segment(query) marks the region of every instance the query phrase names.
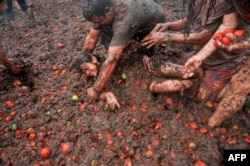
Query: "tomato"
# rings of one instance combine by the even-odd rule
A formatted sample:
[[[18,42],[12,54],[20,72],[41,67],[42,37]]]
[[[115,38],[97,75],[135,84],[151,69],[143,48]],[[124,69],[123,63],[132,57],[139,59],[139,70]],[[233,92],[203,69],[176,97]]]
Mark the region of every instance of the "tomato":
[[[51,154],[51,149],[46,147],[47,148],[43,148],[40,152],[40,156],[43,158],[49,158]]]
[[[229,33],[233,33],[234,31],[235,30],[231,28],[227,28],[223,30],[223,33],[226,33],[224,34]]]
[[[200,131],[201,133],[206,134],[208,131],[208,129],[206,128],[201,128]]]
[[[204,162],[200,160],[197,160],[194,164],[194,166],[206,166],[208,165]]]
[[[236,35],[238,37],[242,37],[244,35],[245,31],[246,30],[236,30],[234,31],[234,35]]]
[[[193,129],[197,129],[198,127],[196,123],[191,123],[190,122],[189,127]]]
[[[222,44],[226,45],[230,45],[231,41],[228,37],[224,36],[224,38],[223,36],[221,40]]]
[[[70,143],[66,142],[67,143],[62,143],[61,146],[61,151],[63,155],[65,155],[69,153],[71,147]]]
[[[216,40],[216,39],[221,40],[222,38],[223,36],[224,38],[224,34],[222,33],[217,33],[213,35],[213,39]]]

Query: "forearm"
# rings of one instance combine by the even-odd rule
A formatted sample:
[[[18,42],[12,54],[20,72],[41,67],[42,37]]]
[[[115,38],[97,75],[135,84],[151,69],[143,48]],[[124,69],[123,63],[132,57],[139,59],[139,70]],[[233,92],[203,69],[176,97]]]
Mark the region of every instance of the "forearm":
[[[117,64],[119,59],[120,59],[122,53],[125,46],[120,46],[118,47],[110,47],[108,52],[108,56],[107,58],[102,65],[100,69],[100,71],[96,81],[93,86],[93,89],[98,92],[101,92],[108,80],[110,79],[113,72]]]
[[[100,30],[96,30],[92,28],[91,28],[85,39],[85,42],[83,47],[83,51],[85,51],[91,53],[92,53],[96,45],[100,35]]]
[[[176,31],[180,31],[183,30],[187,23],[187,19],[185,17],[184,19],[168,23],[167,22],[168,26],[168,30]]]
[[[238,25],[238,19],[235,13],[232,13],[224,16],[222,24],[221,24],[215,33],[215,34],[221,32],[227,28],[230,28],[235,29]],[[197,55],[194,56],[198,56],[201,61],[202,61],[208,57],[214,52],[218,49],[214,46],[214,40],[212,37],[205,46],[199,51]]]
[[[203,45],[211,38],[212,34],[208,30],[204,30],[198,33],[190,33],[188,36],[182,33],[168,33],[167,31],[166,36],[166,41],[171,41],[175,43],[187,44],[198,45]]]

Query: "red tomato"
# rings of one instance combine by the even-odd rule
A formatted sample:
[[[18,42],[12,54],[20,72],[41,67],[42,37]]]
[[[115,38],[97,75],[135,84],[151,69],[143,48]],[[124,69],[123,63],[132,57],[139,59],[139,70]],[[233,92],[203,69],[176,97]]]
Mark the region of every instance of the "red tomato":
[[[190,122],[189,127],[193,129],[197,129],[198,127],[196,123],[191,123]]]
[[[60,48],[64,48],[64,44],[63,43],[59,43],[58,46]]]
[[[70,143],[66,142],[67,143],[62,143],[61,146],[61,152],[65,155],[69,153],[71,147]]]
[[[231,41],[228,37],[224,36],[221,40],[221,42],[225,45],[230,45]]]
[[[223,33],[217,33],[213,35],[213,39],[216,40],[216,39],[221,40],[224,35]]]
[[[208,131],[208,129],[206,128],[201,128],[200,131],[201,133],[206,134]]]
[[[238,37],[240,37],[244,35],[245,31],[246,30],[236,30],[234,31],[234,35],[236,35]]]
[[[234,31],[235,30],[231,28],[227,28],[223,30],[223,33],[233,33]]]
[[[40,156],[43,158],[49,158],[51,154],[51,149],[49,148],[43,148],[40,152]]]
[[[200,160],[197,160],[194,164],[194,166],[206,166],[208,165],[204,162]]]

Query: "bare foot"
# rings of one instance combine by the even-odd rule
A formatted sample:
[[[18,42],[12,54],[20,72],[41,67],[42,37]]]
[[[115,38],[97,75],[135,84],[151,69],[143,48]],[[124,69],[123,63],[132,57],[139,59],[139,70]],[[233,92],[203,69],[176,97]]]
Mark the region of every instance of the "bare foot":
[[[162,93],[173,92],[180,91],[184,89],[186,89],[192,86],[193,84],[193,82],[189,80],[167,80],[161,83],[157,83],[156,81],[153,81],[149,87],[149,90],[154,93]]]
[[[87,98],[91,100],[94,100],[98,98],[98,94],[93,88],[93,87],[89,88],[87,90]]]
[[[150,58],[148,56],[144,55],[143,58],[143,63],[146,70],[150,73],[157,75],[157,72],[154,67],[151,61],[150,62]]]

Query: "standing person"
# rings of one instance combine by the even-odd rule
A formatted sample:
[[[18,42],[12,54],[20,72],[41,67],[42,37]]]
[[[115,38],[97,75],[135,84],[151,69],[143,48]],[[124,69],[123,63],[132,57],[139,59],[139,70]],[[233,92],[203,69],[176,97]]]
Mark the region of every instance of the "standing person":
[[[83,14],[86,20],[92,22],[92,26],[87,34],[83,48],[84,52],[92,53],[95,48],[97,42],[100,36],[102,43],[107,50],[107,57],[101,66],[99,73],[96,80],[94,84],[91,88],[87,89],[87,94],[88,98],[92,100],[97,99],[100,95],[105,85],[111,77],[114,70],[117,64],[123,53],[126,46],[131,39],[135,39],[139,40],[150,32],[154,27],[157,23],[161,23],[165,22],[165,14],[161,6],[157,4],[152,0],[83,0]],[[84,70],[88,70],[86,67]]]
[[[4,65],[13,73],[19,73],[21,71],[21,67],[19,66],[17,66],[13,64],[5,57],[3,52],[0,49],[0,63]],[[0,14],[4,14],[4,13],[7,8],[6,0],[0,0]]]
[[[221,123],[238,111],[242,108],[244,104],[248,94],[250,93],[250,58],[248,57],[246,61],[239,71],[235,73],[230,81],[229,86],[220,102],[215,111],[213,115],[209,119],[208,125],[212,127],[221,125]],[[208,42],[207,47],[204,47],[202,52],[196,55],[197,57],[193,59],[188,60],[186,64],[186,70],[194,70],[204,61],[206,57],[210,56],[217,48],[209,49],[215,41],[212,39]],[[246,23],[250,24],[250,0],[245,0],[239,1],[233,0],[233,3],[236,10],[241,19]],[[219,39],[217,42],[220,48],[229,52],[232,52],[244,50],[250,50],[250,38],[239,41],[233,42],[228,45],[223,44]],[[226,28],[228,28],[226,23],[224,23],[224,27],[222,26],[218,32],[222,31]],[[234,35],[237,33],[237,29],[235,32],[230,35]],[[236,36],[233,37],[236,38]]]
[[[197,45],[197,49],[189,54],[187,57],[195,58],[197,53],[206,45],[213,35],[224,22],[227,22],[229,27],[233,29],[238,27],[238,18],[232,3],[230,1],[218,0],[185,0],[184,3],[188,5],[188,10],[187,17],[179,21],[162,24],[158,24],[154,29],[151,34],[143,39],[143,45],[149,48],[155,45],[170,42],[185,44]],[[200,67],[195,70],[199,70],[200,78],[200,86],[198,94],[199,99],[205,102],[209,101],[212,102],[217,100],[217,97],[221,91],[229,81],[234,73],[238,70],[242,63],[243,55],[233,52],[229,52],[222,50],[216,50],[209,58],[205,59]],[[173,81],[168,81],[165,83],[159,83],[153,82],[150,86],[150,90],[157,93],[170,91],[174,88],[175,91],[190,87],[190,80],[175,80]],[[180,66],[178,72],[184,72],[184,66]],[[179,31],[175,33],[166,32],[166,30]],[[208,49],[212,50],[214,46],[212,44]],[[184,33],[180,33],[179,30],[184,30]],[[189,74],[187,70],[185,76]],[[165,70],[163,65],[162,70]],[[172,70],[177,68],[169,69],[168,70]],[[168,67],[171,65],[164,65]]]
[[[16,0],[22,11],[24,11],[29,17],[33,22],[35,22],[35,18],[31,7],[26,0]],[[13,0],[7,0],[7,7],[8,7],[6,11],[5,16],[8,22],[9,21],[10,23],[15,20],[15,14],[13,10]]]

